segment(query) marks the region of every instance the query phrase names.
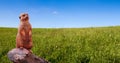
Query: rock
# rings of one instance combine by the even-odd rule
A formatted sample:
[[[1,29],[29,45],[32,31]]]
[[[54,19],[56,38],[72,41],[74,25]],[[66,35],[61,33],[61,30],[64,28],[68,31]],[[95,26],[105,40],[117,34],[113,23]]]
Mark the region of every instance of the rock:
[[[7,54],[9,59],[14,63],[50,63],[42,58],[40,58],[36,56],[32,53],[28,53],[30,52],[26,49],[24,48],[20,49],[22,48],[16,48],[12,49],[12,50],[7,53],[9,54]]]

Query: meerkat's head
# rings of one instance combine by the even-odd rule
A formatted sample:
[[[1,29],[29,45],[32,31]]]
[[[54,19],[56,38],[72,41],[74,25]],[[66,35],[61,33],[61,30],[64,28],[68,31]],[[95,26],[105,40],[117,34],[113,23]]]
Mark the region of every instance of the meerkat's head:
[[[21,13],[19,17],[20,21],[28,21],[29,19],[29,17],[27,13],[22,13],[22,15]]]

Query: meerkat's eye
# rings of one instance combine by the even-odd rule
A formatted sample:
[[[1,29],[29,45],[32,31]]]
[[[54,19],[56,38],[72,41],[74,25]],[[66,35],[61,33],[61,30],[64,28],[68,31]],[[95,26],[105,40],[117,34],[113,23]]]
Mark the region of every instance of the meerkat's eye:
[[[20,15],[19,18],[20,19],[21,19]]]

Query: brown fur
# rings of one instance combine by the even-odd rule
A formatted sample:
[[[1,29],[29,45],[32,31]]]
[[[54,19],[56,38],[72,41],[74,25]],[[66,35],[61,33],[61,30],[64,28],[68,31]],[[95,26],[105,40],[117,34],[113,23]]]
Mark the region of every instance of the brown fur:
[[[30,51],[33,45],[32,42],[32,28],[30,23],[29,22],[29,18],[28,14],[24,13],[22,14],[21,14],[19,18],[20,20],[20,24],[18,30],[18,32],[16,38],[16,47],[19,48],[25,48]]]

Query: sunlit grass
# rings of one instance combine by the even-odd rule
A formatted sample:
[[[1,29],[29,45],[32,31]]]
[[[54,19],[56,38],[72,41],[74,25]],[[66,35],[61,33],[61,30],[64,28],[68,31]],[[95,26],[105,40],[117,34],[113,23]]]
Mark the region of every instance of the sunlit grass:
[[[32,49],[34,54],[40,57],[42,57],[49,61],[49,62],[54,63],[120,63],[120,27],[118,26],[116,27],[111,27],[93,28],[69,28],[51,29],[44,28],[33,29],[33,33],[32,38],[33,36],[33,41],[34,45]],[[15,40],[17,32],[17,29],[13,28],[0,28],[0,63],[11,63],[7,57],[6,55],[8,51],[14,48],[15,48]]]

